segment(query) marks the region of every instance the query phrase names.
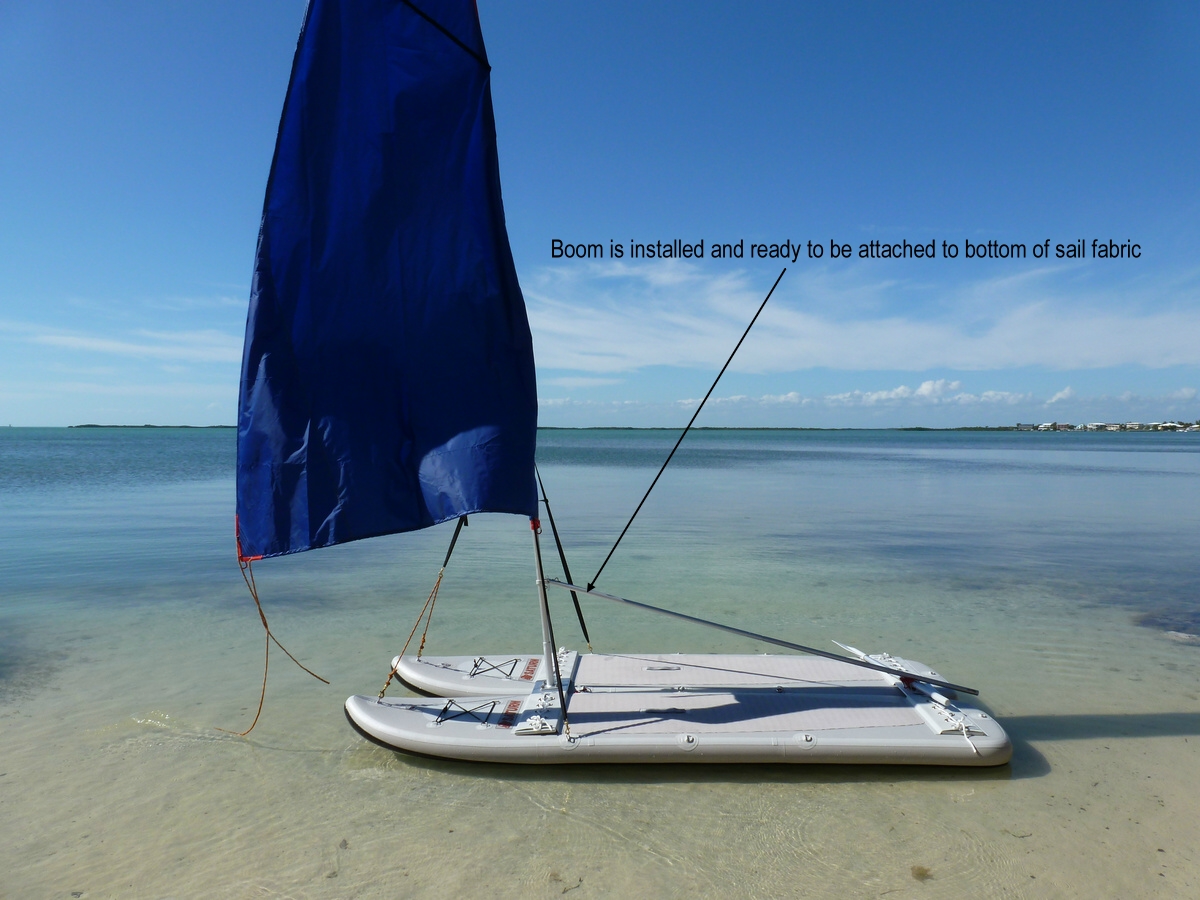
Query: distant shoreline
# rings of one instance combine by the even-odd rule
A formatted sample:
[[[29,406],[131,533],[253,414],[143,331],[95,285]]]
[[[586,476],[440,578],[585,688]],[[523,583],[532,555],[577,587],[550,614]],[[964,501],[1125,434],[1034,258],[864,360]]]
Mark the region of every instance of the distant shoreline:
[[[880,431],[918,431],[922,432],[959,431],[1017,431],[1016,426],[966,426],[947,428],[940,428],[916,426],[894,427],[800,427],[771,426],[693,426],[692,431]],[[207,426],[142,424],[138,425],[116,425],[87,423],[65,427],[73,429],[236,429],[236,425],[211,425]],[[537,430],[593,431],[679,431],[683,426],[549,426],[539,425]]]
[[[975,426],[941,427],[908,426],[898,427],[808,427],[754,426],[693,426],[693,431],[758,431],[781,432],[885,431],[908,432],[1001,432],[1036,431],[1027,427],[1007,426]],[[84,424],[65,426],[70,429],[188,429],[193,430],[236,429],[236,425],[210,425],[204,426],[182,425],[158,425],[152,424],[124,425],[88,423]],[[537,429],[545,431],[679,431],[683,426],[549,426],[539,425]],[[1137,431],[1151,431],[1144,428]]]

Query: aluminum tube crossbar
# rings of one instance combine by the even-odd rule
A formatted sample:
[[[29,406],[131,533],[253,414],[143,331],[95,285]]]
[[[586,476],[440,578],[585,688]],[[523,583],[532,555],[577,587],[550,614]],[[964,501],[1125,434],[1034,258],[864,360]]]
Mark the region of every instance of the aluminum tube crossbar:
[[[762,642],[881,672],[906,681],[925,683],[972,695],[979,695],[978,690],[932,677],[903,671],[862,659],[852,658],[734,627],[597,591],[553,579],[546,579],[544,583],[664,615]]]

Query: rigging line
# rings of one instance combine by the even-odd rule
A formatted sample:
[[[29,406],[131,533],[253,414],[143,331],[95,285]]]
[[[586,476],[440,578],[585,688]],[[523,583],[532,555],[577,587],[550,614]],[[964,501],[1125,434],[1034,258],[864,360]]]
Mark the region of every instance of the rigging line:
[[[392,680],[396,675],[404,655],[407,650],[416,631],[420,627],[422,620],[426,619],[426,625],[422,637],[417,656],[419,660],[424,648],[434,605],[436,601],[444,573],[461,531],[464,526],[468,525],[468,517],[464,515],[459,517],[457,524],[445,557],[434,584],[402,649],[389,673],[385,682],[378,695],[382,700]]]
[[[444,568],[439,572],[434,585],[422,608],[401,652],[400,657],[402,658],[408,647],[416,631],[420,626],[431,603],[436,597],[444,572]],[[393,669],[393,676],[395,672]]]
[[[979,695],[978,690],[942,680],[936,677],[917,674],[886,666],[863,659],[852,658],[806,646],[712,621],[589,589],[585,589],[553,579],[545,579],[545,584],[580,591],[594,596],[712,628],[755,640],[830,659],[848,664],[889,674],[902,680],[930,684],[973,695]]]
[[[427,604],[428,610],[426,617],[426,622],[417,654],[417,659],[421,658],[426,642],[427,634],[432,622],[432,616],[438,595],[438,591],[444,571],[447,566],[461,530],[467,523],[467,516],[463,515],[459,517],[454,534],[448,549],[434,589]]]
[[[430,627],[433,623],[433,607],[437,605],[438,599],[438,589],[442,584],[442,576],[450,562],[450,554],[454,552],[454,546],[458,541],[458,536],[467,522],[467,516],[458,516],[458,522],[454,530],[454,538],[450,538],[450,545],[446,550],[446,558],[442,560],[442,567],[438,571],[438,581],[433,587],[433,591],[425,604],[428,608],[425,618],[425,630],[421,632],[421,646],[416,649],[416,659],[421,659],[421,653],[425,653],[425,638],[430,636]],[[404,656],[403,649],[400,655]],[[407,642],[404,647],[408,648]]]
[[[573,582],[565,556],[563,545],[561,541],[538,468],[535,462],[535,474],[542,493],[542,501],[545,505],[559,557],[567,580]],[[589,652],[593,650],[577,593],[571,590],[571,596],[581,629]]]
[[[464,526],[469,526],[468,517],[462,514],[459,518],[445,557],[442,566],[443,570],[447,566],[461,531]]]
[[[253,600],[264,628],[265,638],[264,675],[256,714],[250,726],[243,733],[217,727],[218,731],[242,737],[248,735],[254,728],[259,720],[264,705],[269,665],[269,657],[271,642],[275,643],[296,665],[315,678],[326,684],[331,682],[301,664],[272,633],[259,598],[252,568],[252,560],[243,558],[239,549],[239,568]]]
[[[263,558],[262,556],[248,556],[244,555],[240,534],[240,527],[238,518],[235,514],[235,537],[239,569],[250,594],[255,604],[268,639],[268,645],[273,642],[299,667],[314,677],[326,684],[330,682],[309,669],[297,660],[273,634],[268,623],[259,598],[252,566],[253,562]]]
[[[595,575],[587,585],[587,590],[591,591],[603,570],[659,479],[721,378],[770,298],[786,271],[786,266],[777,278],[728,358],[683,431],[644,495]]]
[[[317,674],[299,662],[281,642],[275,637],[268,624],[259,598],[252,568],[252,560],[247,560],[244,565],[243,575],[257,608],[269,640],[274,643],[299,667],[312,676],[326,684],[331,684],[328,680]]]
[[[467,45],[445,27],[435,20],[409,0],[402,0],[402,2],[454,43],[470,55],[490,72],[491,67],[487,60]]]
[[[265,699],[265,694],[269,664],[269,659],[270,641],[268,632],[266,643],[265,657],[264,662],[264,674],[260,697],[255,717],[250,726],[244,732],[236,732],[216,726],[216,730],[229,734],[241,737],[247,736],[255,727],[261,715]]]
[[[431,593],[427,606],[428,610],[426,616],[425,625],[417,653],[417,659],[420,660],[426,643],[428,631],[432,621],[432,616],[438,595],[438,591],[441,581],[441,573],[440,573],[434,589]]]

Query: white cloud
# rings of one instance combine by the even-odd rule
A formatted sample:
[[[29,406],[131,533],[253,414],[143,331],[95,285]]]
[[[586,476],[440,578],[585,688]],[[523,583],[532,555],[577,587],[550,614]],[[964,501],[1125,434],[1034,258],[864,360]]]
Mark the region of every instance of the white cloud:
[[[744,310],[754,302],[742,273],[709,276],[686,264],[637,265],[610,263],[590,265],[584,269],[544,269],[525,290],[538,363],[541,367],[599,373],[628,372],[646,365],[720,366],[753,313]]]
[[[961,382],[940,380],[923,382],[916,390],[903,385],[891,390],[870,392],[856,391],[825,396],[825,402],[834,406],[871,406],[879,404],[898,405],[920,405],[953,404],[963,406],[978,404],[1013,405],[1033,400],[1032,394],[990,390],[976,394],[958,391]]]
[[[248,306],[248,290],[243,294],[235,296],[226,294],[202,297],[173,296],[149,299],[144,302],[145,306],[152,309],[168,312],[205,311],[211,310],[234,309],[245,310]]]
[[[99,378],[104,378],[116,375],[120,370],[115,366],[75,366],[52,362],[45,365],[45,371],[56,375]]]
[[[1195,335],[1200,334],[1200,293],[1191,279],[1164,284],[1096,285],[1073,267],[1042,267],[1002,278],[984,279],[951,286],[868,278],[861,274],[816,269],[788,273],[730,368],[760,374],[820,367],[864,371],[994,370],[1033,365],[1062,371],[1134,364],[1153,368],[1200,363]],[[685,262],[657,264],[600,263],[576,268],[545,268],[536,273],[525,289],[539,364],[548,368],[602,373],[627,372],[652,365],[716,368],[723,363],[770,285],[769,274],[713,273]]]
[[[613,385],[622,383],[623,379],[594,377],[575,377],[567,376],[541,379],[539,383],[547,385],[551,385],[568,389],[595,387]]]
[[[1132,390],[1128,390],[1116,395],[1115,400],[1128,405],[1146,404],[1157,406],[1180,403],[1191,404],[1195,401],[1198,395],[1197,388],[1184,387],[1161,395],[1143,395]],[[1082,402],[1104,402],[1114,399],[1108,396],[1080,398]]]
[[[826,396],[825,401],[832,405],[858,405],[865,406],[902,401],[913,403],[940,403],[950,391],[956,391],[962,384],[958,381],[948,381],[944,379],[923,381],[915,390],[903,384],[891,390],[864,392],[859,390]]]
[[[758,396],[741,395],[719,396],[710,397],[706,406],[759,406],[766,407],[807,406],[817,402],[812,398],[806,397],[795,391],[782,394],[769,394]],[[700,398],[687,398],[676,401],[676,405],[686,408],[693,408],[700,403]]]
[[[1046,405],[1051,405],[1063,401],[1073,399],[1075,396],[1075,391],[1069,386],[1055,393],[1047,402]]]
[[[36,344],[80,351],[103,353],[142,359],[161,359],[173,362],[228,363],[241,361],[241,337],[210,329],[182,332],[134,331],[130,337],[111,337],[59,330],[39,330],[25,336],[25,340]]]
[[[107,384],[90,381],[28,383],[0,382],[0,396],[12,398],[38,398],[42,399],[84,395],[134,398],[147,397],[174,399],[209,399],[215,396],[221,397],[230,396],[229,385],[220,383],[175,382],[169,383],[127,383]]]
[[[989,403],[1000,403],[1012,405],[1032,400],[1032,395],[1027,393],[1019,393],[1004,391],[991,391],[990,390],[982,393],[978,398],[978,402]],[[971,402],[965,398],[973,398],[974,395],[967,394],[963,394],[964,402]]]
[[[759,401],[766,405],[776,404],[781,405],[789,404],[792,405],[809,405],[813,400],[801,396],[798,392],[793,391],[780,395],[764,395]]]
[[[565,407],[608,408],[623,408],[658,405],[646,401],[629,399],[619,400],[577,400],[569,397],[557,398],[550,398],[538,397],[538,407]]]

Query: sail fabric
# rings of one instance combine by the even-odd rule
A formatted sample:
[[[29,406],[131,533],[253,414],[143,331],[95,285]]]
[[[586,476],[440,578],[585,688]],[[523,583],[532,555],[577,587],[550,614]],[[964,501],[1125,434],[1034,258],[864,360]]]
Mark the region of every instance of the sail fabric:
[[[476,511],[538,515],[534,468],[537,404],[531,335],[505,229],[487,61],[474,0],[425,0],[425,5],[397,0],[311,0],[297,47],[266,193],[252,284],[239,397],[237,483],[239,553],[245,558],[268,557],[424,527]]]

